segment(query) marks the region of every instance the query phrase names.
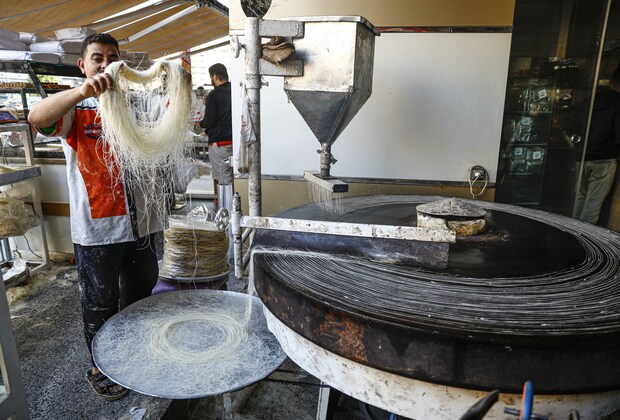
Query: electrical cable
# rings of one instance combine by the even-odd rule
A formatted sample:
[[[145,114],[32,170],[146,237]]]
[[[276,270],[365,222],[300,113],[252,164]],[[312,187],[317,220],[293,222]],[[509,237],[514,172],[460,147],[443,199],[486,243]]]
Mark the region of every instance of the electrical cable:
[[[473,180],[470,178],[468,179],[470,192],[472,199],[475,199],[483,194],[488,184],[488,180],[487,177],[483,177],[484,179],[484,184],[482,188],[478,194],[475,194],[473,190],[475,183],[479,181],[480,176],[476,176]]]
[[[42,257],[34,252],[31,247],[27,238],[25,235],[22,235],[22,236],[25,240],[28,248],[31,253],[38,258],[42,259]]]

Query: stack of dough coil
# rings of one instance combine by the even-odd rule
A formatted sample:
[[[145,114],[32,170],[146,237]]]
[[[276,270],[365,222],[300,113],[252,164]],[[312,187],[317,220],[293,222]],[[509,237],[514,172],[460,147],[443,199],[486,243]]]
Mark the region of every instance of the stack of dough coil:
[[[206,278],[220,275],[229,271],[227,252],[229,244],[226,232],[218,230],[214,222],[196,219],[186,216],[170,216],[169,221],[169,226],[164,232],[164,250],[161,274],[164,277],[182,279],[193,279]]]

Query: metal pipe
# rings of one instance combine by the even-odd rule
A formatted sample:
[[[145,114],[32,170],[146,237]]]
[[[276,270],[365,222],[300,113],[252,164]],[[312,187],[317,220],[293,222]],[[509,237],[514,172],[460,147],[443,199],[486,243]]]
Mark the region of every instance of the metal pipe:
[[[132,42],[157,30],[185,16],[195,12],[199,10],[196,6],[191,6],[167,18],[162,20],[157,23],[138,32],[125,38],[118,40],[120,46]]]
[[[243,270],[245,271],[247,268],[251,260],[252,254],[252,244],[254,240],[256,234],[256,230],[254,229],[249,229],[249,244],[248,249],[243,258]]]
[[[244,243],[245,243],[248,238],[252,232],[254,230],[252,229],[245,229],[242,234],[241,240],[243,244]]]
[[[329,144],[325,144],[323,148],[320,151],[320,176],[325,179],[330,177],[330,169],[332,162],[331,147]]]
[[[123,25],[128,24],[145,16],[149,15],[153,15],[159,12],[179,5],[186,4],[186,0],[167,0],[169,1],[164,1],[142,8],[138,10],[107,19],[96,22],[87,26],[88,28],[99,31],[101,29],[117,24],[121,24]]]
[[[233,236],[234,271],[237,278],[241,278],[243,274],[243,270],[242,261],[243,257],[242,252],[242,244],[241,219],[242,215],[241,208],[241,201],[239,193],[235,193],[233,197],[231,224]]]
[[[249,249],[243,257],[243,262],[242,262],[244,271],[246,269],[250,261],[252,253]]]
[[[251,121],[255,132],[256,140],[248,144],[248,189],[249,211],[249,216],[260,216],[262,212],[261,167],[261,158],[260,141],[261,137],[260,122],[260,91],[261,87],[260,64],[260,59],[262,54],[261,43],[261,39],[259,34],[260,18],[248,17],[245,23],[245,62],[246,84],[248,99],[248,104]]]
[[[191,56],[200,53],[204,52],[224,46],[230,44],[230,39],[226,38],[226,39],[218,41],[212,44],[202,48],[190,51],[185,54]],[[166,60],[172,60],[180,58],[182,54],[181,53],[170,56],[166,56]]]

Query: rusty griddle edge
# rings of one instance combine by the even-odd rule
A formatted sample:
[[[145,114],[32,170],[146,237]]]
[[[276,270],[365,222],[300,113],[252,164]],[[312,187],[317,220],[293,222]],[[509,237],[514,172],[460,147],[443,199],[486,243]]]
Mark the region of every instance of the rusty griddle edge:
[[[530,380],[536,384],[536,392],[542,394],[559,394],[597,392],[620,389],[620,338],[612,337],[595,343],[590,337],[579,340],[555,337],[547,339],[536,337],[469,337],[466,330],[462,335],[439,331],[400,325],[350,312],[346,308],[300,293],[272,275],[254,258],[254,280],[257,293],[269,311],[292,330],[315,344],[349,360],[398,375],[442,385],[483,390],[499,389],[503,392],[521,393],[523,381]]]

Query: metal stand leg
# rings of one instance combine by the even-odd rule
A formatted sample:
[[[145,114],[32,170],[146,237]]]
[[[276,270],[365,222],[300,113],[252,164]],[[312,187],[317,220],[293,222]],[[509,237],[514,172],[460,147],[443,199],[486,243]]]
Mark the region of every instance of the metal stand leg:
[[[230,393],[227,393],[222,395],[223,405],[223,418],[226,420],[234,420],[234,414],[232,408],[232,398]]]
[[[321,382],[321,386],[319,389],[319,394],[316,420],[329,420],[333,419],[338,407],[339,401],[342,394],[339,390],[328,387],[325,383]]]
[[[13,334],[13,330],[4,284],[1,273],[0,274],[0,369],[6,391],[0,393],[0,419],[15,418],[18,420],[29,419],[29,415],[25,393],[24,383],[22,377]]]
[[[224,414],[224,418],[227,420],[234,420],[235,416],[242,408],[246,401],[251,395],[258,383],[255,383],[233,394],[229,393],[222,395],[223,400]]]
[[[326,420],[327,418],[331,388],[324,386],[319,387],[319,394],[317,410],[316,420]],[[321,385],[325,385],[322,381]]]

